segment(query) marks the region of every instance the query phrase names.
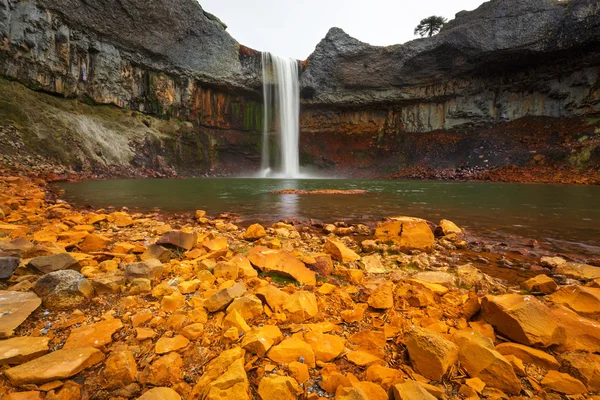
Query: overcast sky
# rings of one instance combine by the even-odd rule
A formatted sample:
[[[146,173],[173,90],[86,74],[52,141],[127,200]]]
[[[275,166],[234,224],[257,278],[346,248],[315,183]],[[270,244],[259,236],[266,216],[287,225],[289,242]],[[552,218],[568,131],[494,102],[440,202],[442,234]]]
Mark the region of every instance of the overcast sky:
[[[355,38],[374,45],[387,45],[403,43],[416,38],[413,34],[414,29],[421,19],[433,15],[440,15],[452,20],[456,13],[462,10],[472,10],[483,4],[484,0],[288,0],[198,0],[204,9],[220,18],[228,27],[227,31],[240,43],[257,50],[269,51],[280,56],[287,56],[303,60],[307,58],[331,27],[339,27]]]

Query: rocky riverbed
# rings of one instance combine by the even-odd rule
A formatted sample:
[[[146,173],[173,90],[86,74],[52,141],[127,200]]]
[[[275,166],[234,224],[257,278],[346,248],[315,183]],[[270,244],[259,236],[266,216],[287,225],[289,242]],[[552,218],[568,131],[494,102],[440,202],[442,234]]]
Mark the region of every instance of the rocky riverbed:
[[[367,225],[317,224],[283,221],[266,228],[258,223],[243,228],[231,213],[216,216],[199,209],[192,215],[145,214],[113,209],[79,209],[56,198],[42,178],[0,175],[0,396],[5,399],[320,399],[418,399],[593,398],[600,389],[600,269],[598,261],[549,257],[500,245],[477,242],[447,219],[434,224],[417,218],[399,217]]]

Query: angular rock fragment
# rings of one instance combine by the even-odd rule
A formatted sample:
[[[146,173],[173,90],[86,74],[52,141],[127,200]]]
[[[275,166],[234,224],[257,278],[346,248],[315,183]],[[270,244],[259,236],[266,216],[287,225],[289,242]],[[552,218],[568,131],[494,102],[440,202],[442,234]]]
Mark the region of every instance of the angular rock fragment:
[[[112,335],[123,327],[123,325],[120,319],[110,319],[73,329],[69,337],[63,347],[63,349],[80,348],[92,347],[96,348],[100,348],[105,345],[112,342]]]
[[[33,290],[42,300],[44,307],[50,309],[62,310],[69,309],[81,306],[89,302],[94,294],[94,289],[90,282],[82,275],[79,272],[71,270],[62,270],[49,273],[41,277],[34,285]]]
[[[422,385],[415,381],[410,380],[406,381],[406,382],[394,385],[392,388],[392,392],[395,400],[436,400],[436,398],[427,391]]]
[[[394,288],[394,284],[391,282],[385,282],[375,289],[370,295],[367,301],[368,305],[376,309],[388,309],[394,307],[394,298],[393,294]]]
[[[20,258],[16,257],[0,257],[0,279],[6,279],[10,278],[18,267],[20,263]]]
[[[589,392],[583,383],[570,375],[553,370],[550,370],[546,375],[541,382],[542,387],[567,395],[583,394]]]
[[[312,347],[307,343],[297,338],[294,337],[284,340],[278,345],[271,347],[267,354],[267,357],[276,362],[286,364],[296,361],[302,362],[306,364],[310,367],[315,367],[315,356]]]
[[[9,339],[0,341],[0,365],[9,364],[20,364],[29,361],[45,354],[49,351],[48,346],[49,339],[45,337],[16,337]]]
[[[236,298],[243,296],[246,292],[246,288],[243,282],[238,282],[232,287],[220,290],[205,300],[204,307],[210,312],[215,312],[224,309]]]
[[[295,258],[293,255],[286,251],[279,251],[277,252],[268,252],[265,256],[263,271],[266,272],[274,272],[282,275],[291,277],[301,283],[308,285],[316,285],[316,279],[315,272],[307,268],[303,262]]]
[[[252,241],[257,240],[266,236],[267,235],[265,230],[263,226],[257,223],[258,224],[254,224],[250,225],[244,233],[243,237],[247,240]]]
[[[560,355],[561,363],[562,361],[564,371],[568,371],[572,376],[578,379],[583,383],[588,386],[589,390],[597,392],[600,388],[600,355],[587,352],[568,352]]]
[[[155,259],[148,259],[148,260],[136,263],[127,264],[125,268],[124,275],[125,279],[129,281],[137,278],[141,278],[153,280],[159,280],[162,276],[164,268],[161,262]]]
[[[524,296],[516,294],[508,294],[497,296],[485,296],[482,301],[482,313],[485,320],[496,328],[499,332],[517,342],[525,345],[547,347],[560,342],[564,336],[564,332],[557,323],[549,308],[533,296]]]
[[[383,241],[392,241],[402,249],[416,249],[424,251],[428,251],[432,249],[435,243],[434,235],[426,221],[418,218],[408,217],[400,216],[402,217],[392,217],[390,221],[382,222],[378,224],[373,238]]]
[[[521,287],[525,290],[535,293],[540,293],[549,294],[555,292],[558,288],[558,286],[554,280],[546,275],[542,274],[529,279],[521,284]]]
[[[24,322],[31,313],[41,305],[41,299],[35,294],[30,292],[0,291],[0,338],[6,338],[12,336],[15,330],[20,324]]]
[[[134,382],[136,377],[137,369],[137,365],[132,352],[127,350],[121,350],[112,352],[106,361],[103,373],[103,377],[107,383],[106,388],[113,389],[124,387]]]
[[[155,243],[161,245],[169,245],[186,250],[190,250],[194,247],[197,242],[197,233],[189,233],[177,230],[173,230],[166,233]]]
[[[580,286],[566,286],[547,297],[552,303],[563,305],[580,314],[589,317],[600,317],[600,288]]]
[[[27,384],[39,384],[56,380],[65,379],[77,374],[77,373],[100,362],[104,359],[104,355],[100,350],[90,347],[88,348],[79,348],[59,350],[12,368],[5,371],[5,375],[10,381],[13,386],[19,386]]]
[[[519,344],[507,342],[499,344],[495,348],[501,355],[513,355],[523,361],[523,362],[535,364],[546,369],[551,369],[558,370],[560,366],[559,362],[551,355],[543,351]]]
[[[458,359],[458,347],[438,333],[430,330],[417,327],[413,327],[408,334],[406,344],[410,359],[416,372],[426,377],[435,381],[440,381],[450,366],[454,364]]]
[[[288,297],[283,306],[284,310],[287,311],[289,320],[293,322],[300,323],[317,315],[318,311],[318,306],[316,298],[313,293],[305,291],[297,291]]]
[[[335,240],[330,239],[325,243],[324,247],[324,251],[332,256],[336,260],[344,263],[359,260],[360,256],[350,249],[345,246],[342,242]]]
[[[61,253],[52,255],[32,258],[27,265],[45,274],[60,270],[71,270],[80,271],[82,267],[78,261],[69,253]]]
[[[181,396],[177,392],[170,388],[164,387],[155,387],[143,393],[137,400],[181,400]]]
[[[281,400],[296,400],[303,391],[299,386],[296,380],[290,377],[274,375],[272,376],[265,376],[260,382],[258,386],[258,394],[262,400],[270,400],[274,399]]]

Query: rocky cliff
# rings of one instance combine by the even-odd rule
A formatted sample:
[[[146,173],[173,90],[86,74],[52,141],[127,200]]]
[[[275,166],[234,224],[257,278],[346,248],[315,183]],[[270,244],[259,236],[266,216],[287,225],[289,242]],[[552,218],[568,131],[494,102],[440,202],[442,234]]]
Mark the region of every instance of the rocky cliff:
[[[389,47],[370,46],[334,27],[301,67],[301,158],[304,163],[352,175],[371,176],[468,177],[498,179],[487,172],[498,168],[547,169],[548,175],[563,167],[562,175],[583,177],[600,172],[600,4],[594,0],[491,0],[472,12],[461,12],[436,36]],[[225,26],[193,0],[111,0],[96,2],[77,0],[0,0],[0,78],[16,80],[34,90],[72,99],[70,103],[59,103],[41,94],[24,93],[12,83],[0,80],[0,134],[9,145],[0,151],[5,163],[20,163],[28,154],[81,171],[102,172],[117,166],[120,172],[129,169],[171,174],[173,166],[180,174],[226,174],[258,169],[263,121],[260,54],[237,43],[225,30]],[[134,112],[121,114],[121,127],[114,127],[111,111],[95,113],[96,107],[116,107]],[[72,123],[88,111],[71,111],[82,104],[94,111],[90,121]],[[174,124],[160,132],[164,119],[171,119]],[[14,101],[16,97],[30,99],[27,105]],[[122,126],[136,126],[136,134]],[[115,153],[115,142],[122,151]]]
[[[376,47],[356,40],[337,28],[332,28],[307,61],[301,78],[303,102],[302,131],[311,142],[305,145],[306,157],[320,159],[322,163],[340,167],[345,164],[369,170],[386,158],[388,173],[401,173],[412,167],[441,168],[527,165],[545,158],[562,165],[574,164],[568,159],[582,152],[587,165],[600,166],[596,113],[600,113],[600,3],[595,0],[491,0],[472,12],[460,12],[438,35],[388,47]],[[335,151],[323,153],[314,148],[322,136]],[[566,130],[555,131],[553,118],[573,121]],[[335,148],[337,142],[357,144],[343,150]],[[528,129],[514,132],[520,118]],[[426,143],[436,140],[434,153]],[[494,127],[497,136],[488,136]],[[578,144],[573,147],[566,144],[573,141]],[[432,132],[447,133],[437,137]]]
[[[251,152],[255,142],[254,133],[262,131],[262,101],[260,97],[260,57],[257,52],[241,46],[226,32],[223,24],[193,0],[163,1],[112,0],[99,2],[75,0],[0,0],[0,74],[9,79],[15,79],[36,90],[66,97],[78,98],[88,103],[117,106],[161,118],[173,117],[192,123],[189,133],[170,130],[170,138],[175,140],[174,148],[151,145],[148,150],[155,156],[167,158],[166,162],[185,173],[203,173],[219,167],[218,160],[227,160],[227,154],[220,156],[219,151],[227,153],[232,141],[238,143],[233,151]],[[139,143],[154,142],[152,133],[143,134],[130,143],[127,157],[115,157],[109,145],[90,145],[84,138],[98,135],[94,130],[69,122],[70,113],[45,113],[29,113],[24,124],[18,114],[23,114],[23,109],[9,99],[2,99],[4,135],[15,138],[4,155],[13,154],[19,138],[9,133],[18,130],[33,143],[25,149],[40,154],[52,162],[100,171],[114,165],[130,165],[137,168],[154,168],[156,163],[136,163],[134,155]],[[57,137],[40,130],[32,130],[31,126],[45,126],[58,118],[57,124],[65,127]],[[105,142],[122,142],[128,134],[119,130],[109,130]],[[58,141],[73,143],[72,151],[43,151]],[[95,115],[94,127],[109,124]],[[232,163],[224,162],[220,165],[226,167]],[[135,117],[127,123],[136,124]]]

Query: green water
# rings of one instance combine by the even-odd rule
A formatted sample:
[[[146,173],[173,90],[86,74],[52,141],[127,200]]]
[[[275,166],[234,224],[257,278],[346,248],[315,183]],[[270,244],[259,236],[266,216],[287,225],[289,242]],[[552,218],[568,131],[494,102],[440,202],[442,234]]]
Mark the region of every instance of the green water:
[[[201,179],[88,181],[76,183],[65,183],[58,186],[66,190],[65,198],[79,205],[128,207],[132,210],[146,211],[155,208],[173,212],[192,212],[197,209],[204,209],[211,215],[227,212],[238,213],[243,220],[268,223],[291,217],[329,222],[341,221],[364,222],[377,220],[387,216],[406,215],[424,218],[436,222],[443,218],[451,220],[476,235],[486,239],[520,241],[534,239],[555,251],[568,251],[589,256],[600,256],[600,187],[594,186],[452,182],[421,181],[317,179],[307,180],[272,179]],[[268,193],[279,189],[363,189],[369,192],[363,195],[282,195]]]

